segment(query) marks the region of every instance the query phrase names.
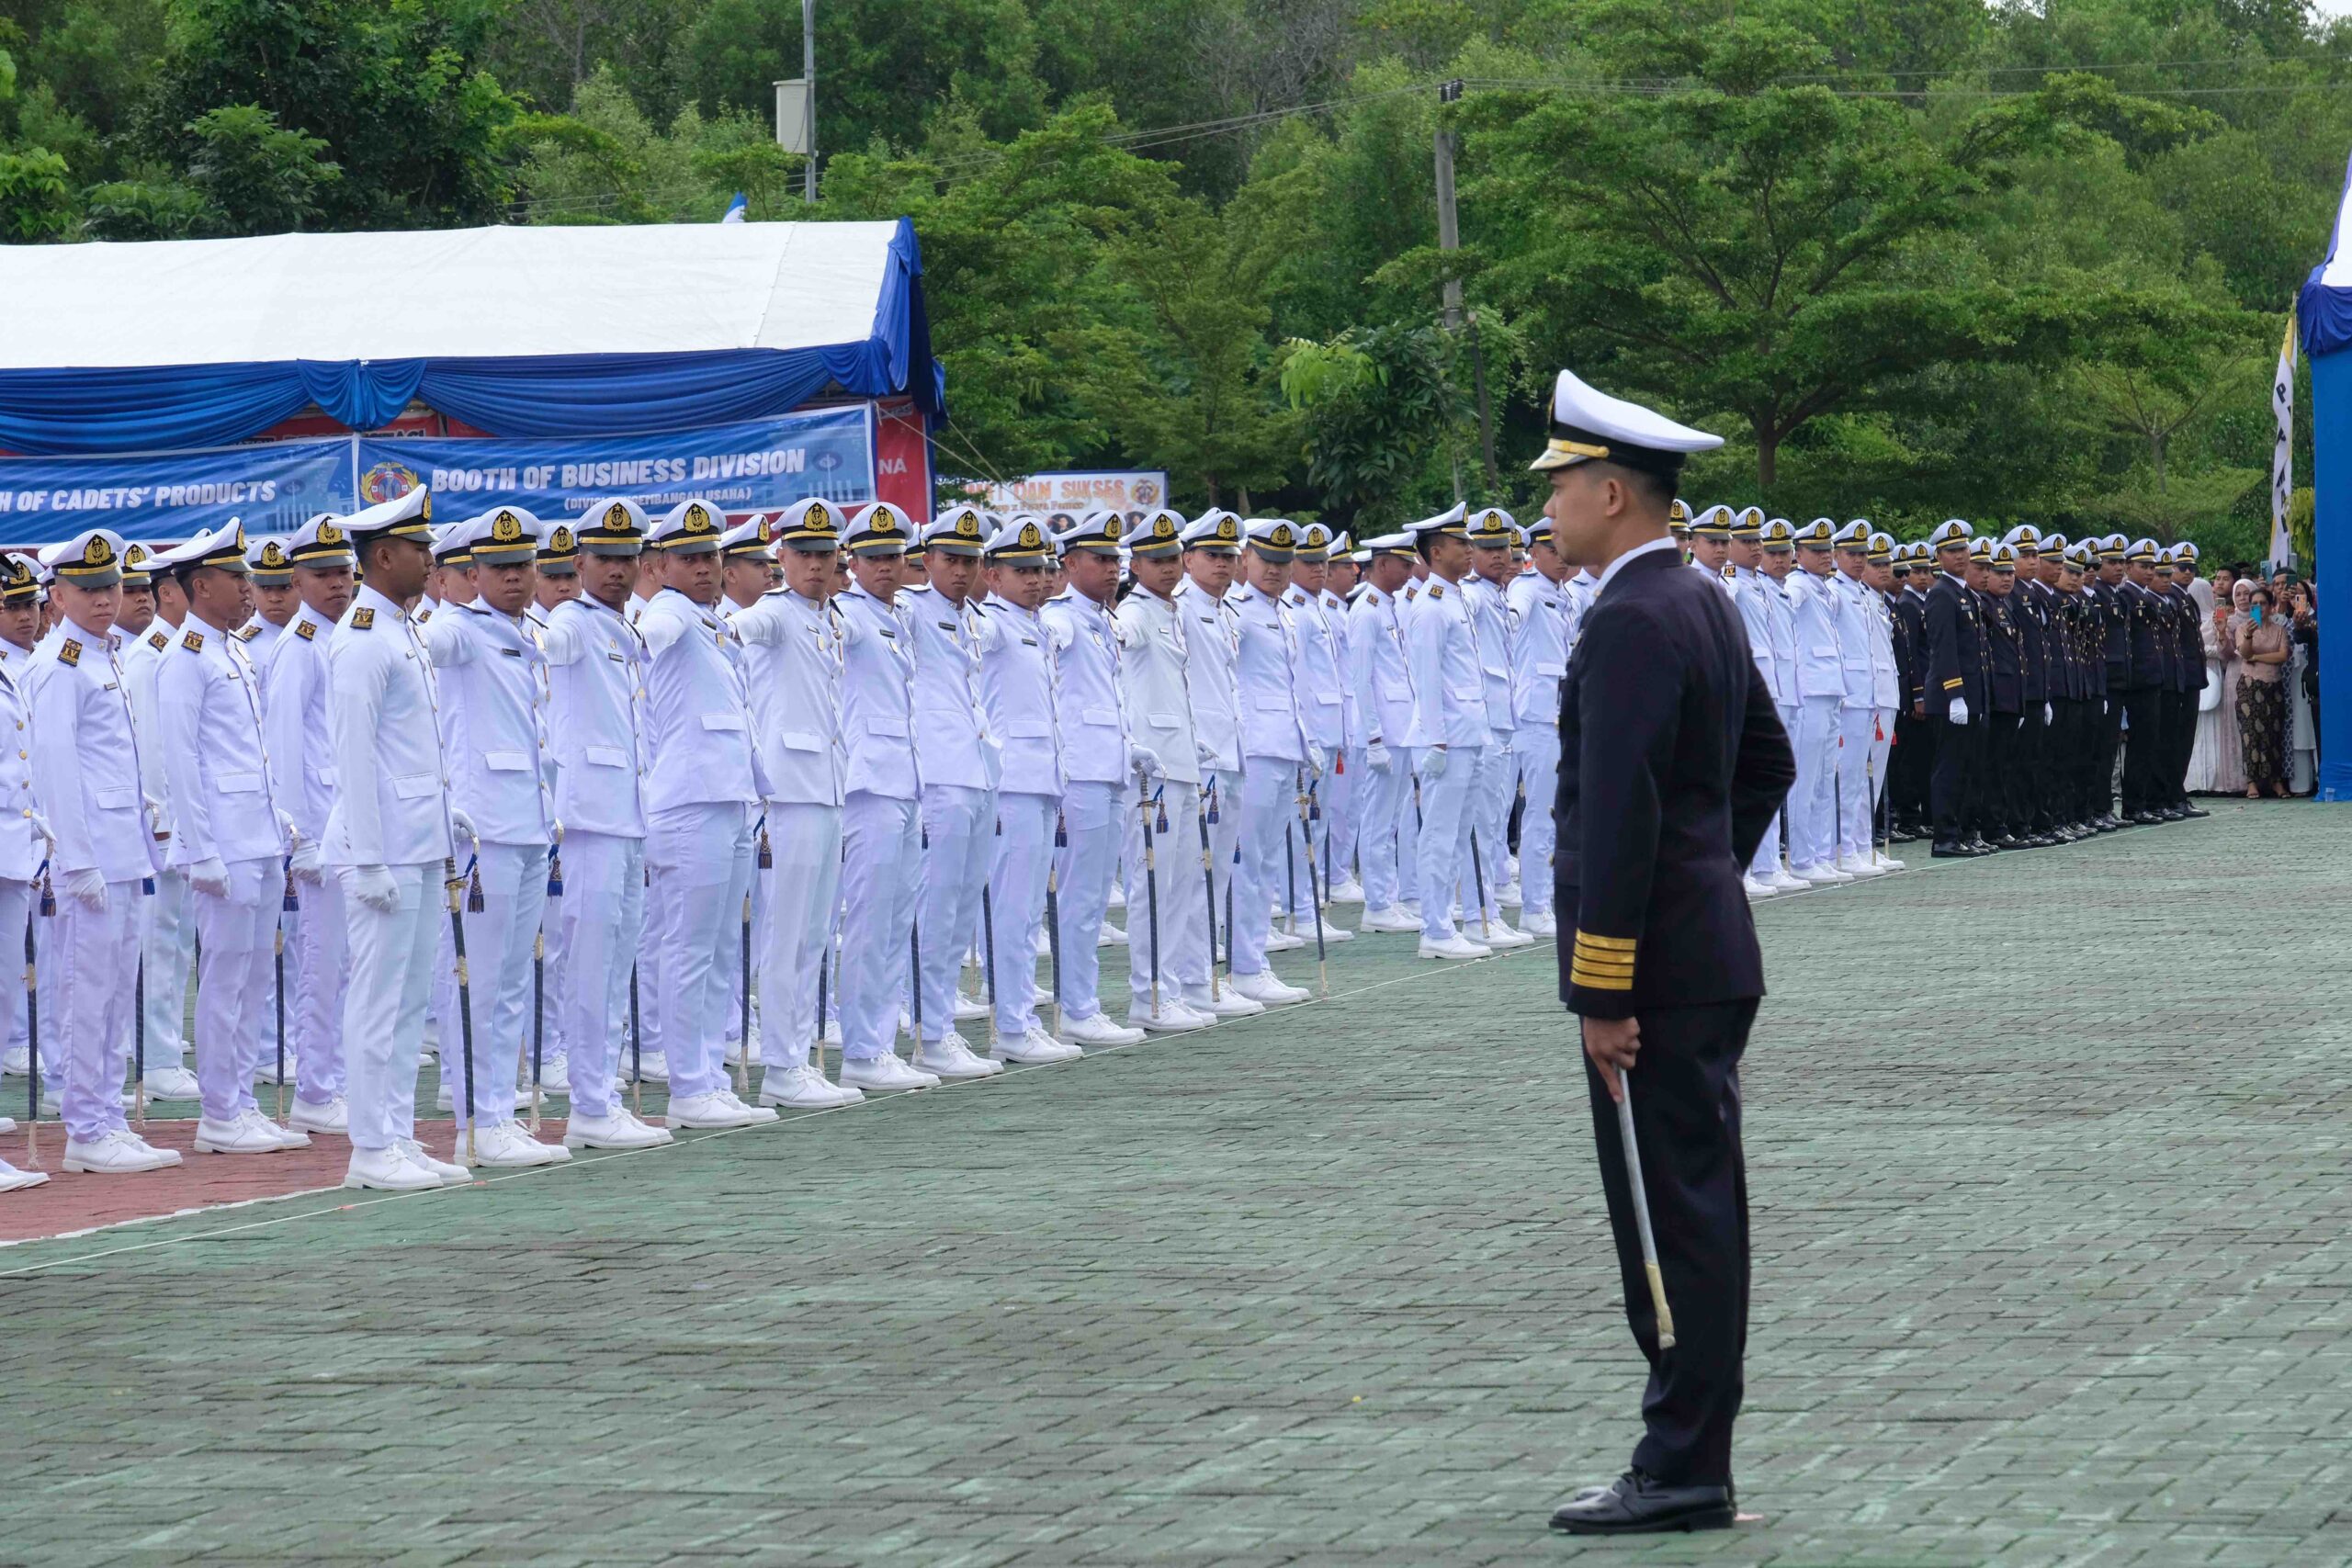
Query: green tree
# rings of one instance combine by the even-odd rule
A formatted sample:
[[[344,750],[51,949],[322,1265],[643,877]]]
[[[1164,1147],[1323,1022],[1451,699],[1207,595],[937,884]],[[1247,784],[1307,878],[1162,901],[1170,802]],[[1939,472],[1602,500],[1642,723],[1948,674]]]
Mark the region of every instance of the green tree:
[[[0,243],[30,243],[65,238],[74,226],[74,211],[65,160],[43,148],[32,148],[17,152],[0,152]]]
[[[340,166],[320,156],[327,145],[322,140],[279,128],[273,113],[252,104],[210,110],[187,127],[198,144],[188,164],[188,184],[218,215],[220,231],[232,234],[266,234],[300,230],[318,219],[322,194],[341,178]]]

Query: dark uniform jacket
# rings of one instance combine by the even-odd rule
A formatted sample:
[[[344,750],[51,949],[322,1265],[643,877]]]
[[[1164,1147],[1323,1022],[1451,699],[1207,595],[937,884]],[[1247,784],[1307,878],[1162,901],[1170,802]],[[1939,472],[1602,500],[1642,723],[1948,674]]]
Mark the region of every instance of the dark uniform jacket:
[[[2063,694],[2056,689],[2059,678],[2053,673],[2052,644],[2054,630],[2041,583],[2020,573],[2008,603],[2019,633],[2023,671],[2023,699],[2030,707],[2036,707]]]
[[[2119,587],[2128,635],[2129,660],[2126,690],[2164,689],[2171,686],[2174,636],[2168,606],[2159,594],[2137,582],[2128,581]]]
[[[1907,716],[1924,698],[1927,645],[1923,597],[1905,589],[1891,595],[1890,609],[1898,669],[1901,713]]]
[[[2097,583],[2091,591],[2099,606],[2102,644],[2108,691],[2119,694],[2132,688],[2131,637],[2125,597],[2133,586],[2127,581],[2120,584]]]
[[[2164,590],[2175,607],[2177,650],[2176,668],[2177,690],[2188,693],[2199,693],[2207,682],[2208,675],[2202,639],[2202,613],[2186,587],[2175,582]]]
[[[1564,680],[1557,799],[1556,908],[1576,920],[1573,941],[1559,943],[1562,999],[1577,1014],[1616,1019],[1663,1007],[1758,998],[1764,993],[1760,954],[1740,877],[1794,778],[1793,755],[1731,598],[1700,573],[1681,570],[1679,551],[1659,548],[1625,562],[1588,610]]]
[[[1982,625],[1975,594],[1956,577],[1939,572],[1929,591],[1923,615],[1928,648],[1925,688],[1928,716],[1942,718],[1954,697],[1965,699],[1973,713],[1985,711],[1986,691]]]
[[[2008,596],[1984,594],[1984,615],[1988,686],[1988,712],[2016,716],[2022,713],[2023,689],[2022,642],[2013,606],[2015,590]]]

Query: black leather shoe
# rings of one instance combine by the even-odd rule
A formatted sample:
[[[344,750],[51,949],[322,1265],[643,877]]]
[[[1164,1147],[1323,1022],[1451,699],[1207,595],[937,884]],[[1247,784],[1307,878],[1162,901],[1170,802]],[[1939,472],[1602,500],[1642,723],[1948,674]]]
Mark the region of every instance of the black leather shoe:
[[[1959,842],[1951,840],[1938,840],[1932,845],[1931,858],[1973,858],[1973,852]]]
[[[2026,847],[2023,840],[2005,831],[1993,836],[1990,841],[1995,848],[2005,851],[2013,851]]]
[[[1997,852],[1998,846],[1979,836],[1972,838],[1966,841],[1966,845],[1972,854],[1982,856]]]
[[[2133,825],[2156,825],[2166,819],[2153,811],[2143,808],[2129,814],[2128,821]]]
[[[2199,818],[2211,817],[2211,813],[2204,809],[2196,807],[2192,805],[2180,807],[2184,817],[2189,818]]]
[[[2098,832],[2108,833],[2119,830],[2128,824],[2110,812],[2096,819],[2092,825]]]
[[[1588,1489],[1556,1510],[1550,1520],[1553,1529],[1574,1534],[1617,1534],[1730,1529],[1735,1521],[1735,1504],[1731,1487],[1714,1485],[1666,1485],[1634,1469],[1608,1486]]]

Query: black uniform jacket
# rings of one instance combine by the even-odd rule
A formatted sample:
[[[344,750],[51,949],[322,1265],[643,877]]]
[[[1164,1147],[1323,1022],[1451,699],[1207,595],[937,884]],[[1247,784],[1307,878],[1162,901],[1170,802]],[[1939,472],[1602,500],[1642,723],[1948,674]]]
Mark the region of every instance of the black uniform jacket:
[[[1975,593],[1949,573],[1939,573],[1928,592],[1924,615],[1928,651],[1925,692],[1928,716],[1943,717],[1952,698],[1965,699],[1973,713],[1986,710],[1986,678],[1982,627]]]
[[[1564,681],[1557,802],[1556,908],[1577,922],[1573,940],[1560,942],[1561,997],[1573,1012],[1618,1019],[1656,1008],[1755,998],[1764,994],[1760,955],[1740,876],[1794,779],[1793,755],[1730,598],[1666,548],[1628,560],[1588,611]]]

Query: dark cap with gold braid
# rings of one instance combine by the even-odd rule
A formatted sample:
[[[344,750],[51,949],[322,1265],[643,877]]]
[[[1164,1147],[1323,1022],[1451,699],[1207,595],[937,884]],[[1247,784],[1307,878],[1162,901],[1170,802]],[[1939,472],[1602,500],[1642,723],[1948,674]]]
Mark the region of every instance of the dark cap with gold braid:
[[[430,543],[433,508],[429,490],[420,485],[400,497],[364,509],[343,519],[343,529],[358,545],[379,536],[414,538]]]
[[[718,553],[727,525],[724,511],[712,502],[699,498],[684,501],[671,508],[648,534],[647,546],[677,557]]]
[[[9,554],[0,557],[0,605],[17,607],[38,603],[41,588],[28,559],[23,556]]]
[[[1046,566],[1059,558],[1047,525],[1035,516],[1023,514],[1009,519],[987,543],[985,554],[989,563],[1013,566]]]
[[[537,553],[537,568],[541,574],[556,576],[572,576],[577,574],[580,552],[579,538],[570,523],[559,523],[547,529]]]
[[[127,544],[124,553],[121,585],[127,589],[153,589],[153,577],[150,567],[155,554],[141,543],[133,541]]]
[[[584,514],[575,534],[582,550],[588,555],[611,558],[639,557],[643,551],[649,528],[648,517],[641,505],[631,498],[614,498],[594,503]]]
[[[888,502],[876,502],[865,506],[851,520],[844,539],[846,549],[854,556],[882,556],[905,554],[915,532],[904,511]]]
[[[1544,452],[1529,466],[1539,472],[1603,460],[1655,475],[1672,482],[1689,455],[1721,447],[1722,438],[1680,424],[1642,406],[1600,393],[1564,368],[1557,377],[1550,410],[1550,436]]]
[[[275,588],[290,586],[292,580],[292,564],[285,540],[273,536],[252,540],[245,552],[245,560],[255,586]]]
[[[1292,561],[1299,541],[1299,530],[1290,520],[1280,518],[1247,519],[1243,525],[1249,548],[1267,562],[1278,564]]]
[[[179,574],[209,568],[244,576],[250,572],[246,558],[247,540],[239,520],[233,519],[211,530],[202,532],[153,559],[153,568]]]
[[[806,554],[833,554],[840,549],[842,515],[835,503],[820,498],[810,497],[792,503],[778,513],[775,526],[775,542],[785,549]]]
[[[1073,526],[1057,536],[1057,545],[1064,556],[1074,553],[1115,556],[1119,551],[1125,525],[1124,517],[1117,512],[1099,509],[1090,513]],[[1173,547],[1180,518],[1170,528],[1166,538]],[[1148,524],[1160,513],[1156,511],[1141,519],[1142,524]]]
[[[311,517],[290,536],[286,551],[293,568],[321,570],[353,566],[356,558],[342,519],[324,513]]]
[[[1160,558],[1178,554],[1184,547],[1181,537],[1187,525],[1181,515],[1167,508],[1157,508],[1146,514],[1117,542],[1125,545],[1131,556],[1142,558]],[[1115,524],[1117,514],[1111,514],[1111,521]]]

